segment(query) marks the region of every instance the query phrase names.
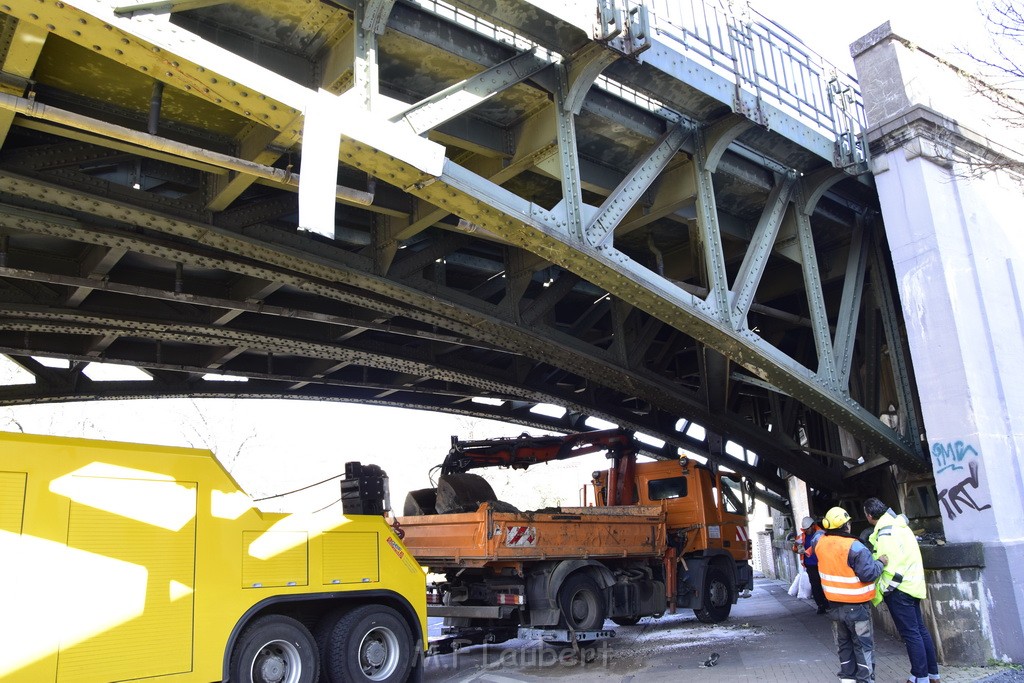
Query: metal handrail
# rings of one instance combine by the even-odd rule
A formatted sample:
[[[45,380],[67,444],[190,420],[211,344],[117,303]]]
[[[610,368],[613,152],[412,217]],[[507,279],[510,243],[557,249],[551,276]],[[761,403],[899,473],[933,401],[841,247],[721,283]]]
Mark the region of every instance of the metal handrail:
[[[833,163],[840,169],[863,165],[868,160],[867,129],[862,97],[856,80],[809,48],[787,30],[749,7],[745,0],[603,0],[621,3],[626,11],[639,7],[646,8],[650,30],[664,41],[674,43],[682,54],[736,85],[737,90],[753,95],[757,103],[755,112],[740,106],[739,97],[733,107],[762,124],[767,123],[760,115],[762,102],[770,103],[783,113],[796,119],[835,142]],[[533,42],[472,15],[441,0],[409,0],[415,4],[473,30],[523,49],[536,48]],[[598,82],[607,89],[637,92],[603,77]]]
[[[830,63],[776,23],[752,9],[744,2],[727,2],[723,0],[705,0],[686,2],[675,0],[641,0],[648,11],[650,28],[664,39],[672,40],[689,57],[725,78],[732,78],[739,88],[755,96],[758,102],[766,101],[836,141],[836,166],[846,167],[867,161],[866,124],[863,102],[856,79]]]

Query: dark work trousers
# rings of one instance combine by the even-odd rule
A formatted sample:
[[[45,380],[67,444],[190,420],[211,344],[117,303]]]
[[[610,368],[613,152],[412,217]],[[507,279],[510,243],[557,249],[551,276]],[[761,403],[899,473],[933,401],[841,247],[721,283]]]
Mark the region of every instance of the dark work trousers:
[[[938,674],[937,658],[932,638],[925,625],[920,605],[921,600],[908,595],[899,589],[886,593],[883,597],[895,625],[905,644],[910,662],[911,675],[915,678],[919,679]]]
[[[828,607],[828,602],[825,596],[822,588],[819,570],[817,565],[805,565],[809,580],[814,601],[821,612]]]
[[[840,669],[838,673],[841,682],[874,683],[873,638],[873,628],[870,602],[852,604],[832,602],[828,614],[834,622],[835,637],[840,661]]]

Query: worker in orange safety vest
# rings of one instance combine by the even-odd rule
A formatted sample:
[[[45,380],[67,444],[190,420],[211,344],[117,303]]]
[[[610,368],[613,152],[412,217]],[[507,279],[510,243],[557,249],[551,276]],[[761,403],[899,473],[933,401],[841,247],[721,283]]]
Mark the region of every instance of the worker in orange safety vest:
[[[875,583],[889,560],[885,555],[873,560],[871,550],[850,533],[850,516],[842,507],[832,507],[821,521],[825,535],[818,540],[815,548],[823,591],[829,602],[829,616],[833,619],[835,639],[840,661],[839,679],[841,683],[874,683],[873,632],[871,601],[875,594]]]

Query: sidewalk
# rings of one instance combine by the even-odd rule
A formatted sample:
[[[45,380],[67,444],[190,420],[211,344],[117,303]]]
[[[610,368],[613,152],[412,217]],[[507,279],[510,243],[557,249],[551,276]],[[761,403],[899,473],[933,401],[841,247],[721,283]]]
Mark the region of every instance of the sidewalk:
[[[837,681],[838,658],[835,647],[831,621],[824,615],[816,615],[813,601],[796,599],[788,595],[788,586],[780,581],[757,579],[753,596],[737,605],[732,613],[736,619],[743,618],[753,629],[764,632],[764,636],[749,644],[726,647],[715,669],[705,671],[703,678],[709,681],[820,682]],[[876,681],[880,683],[905,683],[909,674],[909,666],[905,649],[901,641],[876,627],[875,641]],[[971,683],[984,679],[999,670],[992,668],[939,666],[943,683]],[[728,666],[734,657],[737,661],[727,669],[719,667]]]
[[[571,651],[520,641],[468,648],[452,655],[427,658],[423,681],[508,683],[514,681],[614,681],[621,683],[676,680],[699,677],[702,682],[769,683],[834,683],[839,661],[834,647],[831,622],[827,616],[815,614],[814,603],[789,596],[784,582],[757,577],[752,597],[740,600],[727,621],[717,625],[701,624],[689,609],[657,620],[646,619],[633,627],[617,627],[607,621],[608,628],[616,628],[616,638],[598,643],[589,653],[594,659],[585,665],[573,660]],[[903,643],[876,628],[876,682],[881,683],[904,683],[910,671]],[[1000,672],[1001,668],[939,666],[943,683],[974,683]],[[713,667],[703,666],[715,652],[719,655]]]

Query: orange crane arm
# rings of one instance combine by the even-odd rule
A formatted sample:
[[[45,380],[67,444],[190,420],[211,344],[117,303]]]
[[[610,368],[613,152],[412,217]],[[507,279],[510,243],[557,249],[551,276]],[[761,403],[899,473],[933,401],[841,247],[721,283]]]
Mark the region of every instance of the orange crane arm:
[[[517,437],[467,441],[459,441],[456,436],[452,436],[452,446],[442,465],[442,474],[463,473],[476,468],[499,466],[525,469],[534,464],[566,459],[601,451],[609,451],[609,457],[617,458],[625,453],[636,453],[632,431],[618,428],[557,436],[533,436],[525,434]]]

